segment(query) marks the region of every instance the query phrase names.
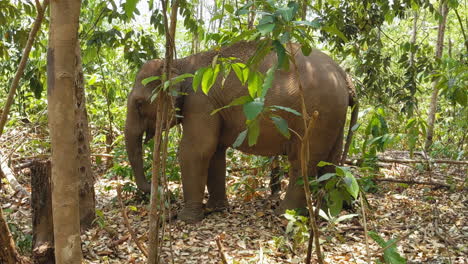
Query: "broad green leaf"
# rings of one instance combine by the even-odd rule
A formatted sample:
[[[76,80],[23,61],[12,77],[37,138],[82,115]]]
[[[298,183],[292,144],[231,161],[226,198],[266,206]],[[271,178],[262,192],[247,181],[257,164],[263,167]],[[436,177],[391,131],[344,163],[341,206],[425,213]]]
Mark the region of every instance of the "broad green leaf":
[[[209,67],[203,72],[202,82],[201,80],[201,85],[202,91],[206,94],[208,94],[209,89],[213,78],[214,73],[213,68]]]
[[[192,87],[195,92],[199,89],[198,88],[200,85],[201,84],[204,73],[209,67],[205,67],[198,69],[195,73],[192,84]]]
[[[289,42],[291,39],[291,34],[287,31],[283,33],[280,37],[280,39],[279,39],[281,44],[285,44]]]
[[[333,216],[336,216],[341,212],[343,204],[343,198],[341,192],[337,189],[332,189],[330,193],[329,194],[329,201],[328,205],[330,210],[330,214]]]
[[[293,21],[294,24],[301,25],[309,26],[315,28],[320,28],[320,22],[318,20],[314,20],[312,21]]]
[[[225,4],[225,5],[224,7],[226,11],[231,14],[234,13],[234,8],[233,6],[229,4]]]
[[[274,74],[277,68],[277,65],[273,65],[266,73],[266,75],[262,86],[260,98],[265,98],[266,95],[269,89],[272,87],[274,78]]]
[[[334,173],[326,173],[324,174],[317,179],[316,181],[319,182],[325,181],[337,175]],[[321,167],[320,165],[319,167]]]
[[[145,85],[146,85],[151,82],[157,80],[158,80],[162,77],[160,76],[152,76],[147,78],[146,78],[142,80],[142,84]]]
[[[285,70],[289,70],[289,57],[286,51],[286,50],[281,42],[277,40],[273,40],[272,44],[277,54],[278,62],[278,67]]]
[[[319,167],[324,167],[329,165],[331,166],[335,165],[333,163],[322,161],[321,161],[316,165]]]
[[[264,107],[264,101],[257,98],[256,100],[249,102],[245,103],[243,106],[243,111],[248,121],[249,120],[254,120],[262,111]]]
[[[454,91],[454,97],[456,102],[460,104],[462,106],[467,106],[468,99],[467,98],[467,93],[468,93],[466,89],[458,88]]]
[[[301,48],[301,50],[304,56],[309,56],[312,51],[312,47],[307,43],[302,43]]]
[[[243,86],[247,80],[247,78],[244,78],[244,71],[246,68],[248,72],[248,69],[245,64],[241,63],[235,63],[231,65],[231,66],[239,80],[241,81],[241,82]]]
[[[291,108],[282,106],[274,105],[270,107],[274,108],[288,112],[289,112],[298,116],[301,116],[301,114],[295,110]]]
[[[359,186],[355,177],[350,173],[348,175],[347,173],[344,179],[343,179],[345,183],[346,189],[348,192],[348,193],[352,195],[354,199],[357,199],[357,197],[359,193]]]
[[[193,78],[194,76],[193,74],[189,73],[185,73],[180,75],[179,75],[173,78],[172,79],[173,84],[175,82],[186,80],[184,79],[188,78]]]
[[[271,23],[266,23],[264,24],[260,24],[257,26],[257,30],[263,35],[265,35],[272,32],[275,29],[276,25],[277,24]]]
[[[288,128],[288,124],[286,120],[278,116],[272,116],[271,118],[279,132],[285,137],[289,139],[290,137],[291,136]]]
[[[216,109],[213,111],[212,111],[211,115],[213,115],[222,110],[228,108],[232,106],[242,105],[249,102],[253,101],[253,99],[248,95],[246,96],[242,96],[235,99],[230,103],[227,105],[220,108]]]
[[[373,231],[369,231],[368,233],[371,238],[378,243],[380,247],[384,248],[393,243],[393,245],[387,248],[384,252],[384,259],[386,263],[395,264],[406,264],[406,259],[405,259],[397,252],[397,248],[395,243],[394,245],[395,240],[393,239],[386,242],[382,237],[375,232]]]
[[[247,129],[243,131],[238,135],[238,136],[232,146],[233,148],[237,148],[238,147],[242,144],[246,137],[247,133]]]
[[[257,119],[255,120],[254,120],[249,124],[248,131],[248,145],[251,146],[255,145],[257,143],[258,137],[260,133],[260,127],[259,120]]]
[[[263,80],[259,73],[255,71],[250,71],[250,73],[248,79],[248,90],[251,97],[254,98],[256,97],[257,91],[261,92],[261,88]]]
[[[135,10],[138,2],[140,1],[138,0],[127,0],[124,5],[124,9],[126,14],[126,16],[130,18]]]
[[[284,21],[289,22],[293,19],[294,13],[293,15],[294,10],[293,8],[285,7],[281,8],[278,8],[276,12],[276,14],[280,15]]]
[[[348,42],[348,40],[344,34],[340,31],[337,29],[335,25],[331,25],[333,26],[323,26],[322,29],[327,32],[333,35],[335,35],[337,36],[345,42]]]

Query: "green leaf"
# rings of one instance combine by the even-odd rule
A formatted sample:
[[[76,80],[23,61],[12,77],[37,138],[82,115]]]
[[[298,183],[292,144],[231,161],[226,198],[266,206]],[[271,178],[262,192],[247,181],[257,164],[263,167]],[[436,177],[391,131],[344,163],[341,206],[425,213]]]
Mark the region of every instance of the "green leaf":
[[[262,111],[264,107],[264,101],[259,99],[260,98],[256,98],[255,100],[244,104],[243,107],[243,111],[248,121],[249,120],[254,120]]]
[[[161,79],[161,76],[153,76],[143,79],[141,83],[144,85],[146,85],[151,82],[157,80]]]
[[[293,21],[294,24],[298,25],[302,25],[309,26],[315,28],[320,28],[320,22],[318,20],[315,20],[311,21]]]
[[[231,66],[239,80],[241,81],[242,85],[244,85],[247,80],[248,79],[244,77],[244,73],[247,68],[247,75],[248,73],[248,68],[245,64],[241,63],[235,63],[231,65]]]
[[[333,216],[336,216],[341,212],[343,204],[343,198],[341,192],[337,189],[332,189],[329,194],[329,201],[328,205],[330,210],[330,214]]]
[[[124,9],[126,14],[126,16],[130,18],[133,14],[136,8],[137,4],[140,1],[138,0],[127,0],[124,5]]]
[[[291,136],[288,128],[288,124],[286,120],[278,116],[272,116],[271,118],[279,132],[285,137],[289,139],[290,137]]]
[[[196,92],[202,81],[202,80],[204,73],[209,67],[204,67],[199,69],[195,72],[195,74],[193,79],[192,86],[193,90]]]
[[[255,120],[254,120],[249,124],[248,131],[248,145],[251,146],[255,145],[257,141],[260,131],[260,127],[259,120],[257,119]]]
[[[214,69],[210,67],[203,73],[202,84],[202,90],[206,95],[210,92],[209,91],[215,83],[218,75],[220,71],[220,66],[221,65],[217,64]]]
[[[322,161],[320,161],[317,165],[317,167],[324,167],[329,165],[331,166],[335,165],[333,163]]]
[[[224,7],[227,12],[231,14],[234,12],[234,8],[233,6],[229,4],[225,4],[225,5]]]
[[[354,198],[356,200],[359,193],[359,186],[355,177],[350,173],[349,174],[347,173],[344,179],[343,179],[345,183],[346,189],[350,195],[351,194]]]
[[[292,113],[293,114],[299,116],[301,116],[301,114],[295,110],[291,108],[282,106],[274,105],[270,107],[281,110]]]
[[[289,57],[286,51],[286,50],[281,42],[277,40],[273,40],[272,44],[277,54],[278,62],[278,67],[287,71],[288,69],[289,71]]]
[[[266,73],[266,75],[262,86],[261,93],[261,98],[265,98],[266,95],[268,91],[272,86],[274,78],[274,74],[277,68],[277,66],[276,64],[270,68]]]
[[[203,73],[202,81],[201,82],[201,86],[202,90],[206,95],[208,92],[210,87],[209,87],[213,78],[214,71],[213,70],[211,67],[208,67]]]
[[[335,25],[331,25],[333,26],[323,26],[322,29],[327,32],[333,35],[335,35],[337,36],[345,42],[348,42],[348,40],[344,34],[340,31],[337,29]]]
[[[232,106],[242,105],[249,102],[253,101],[253,99],[248,95],[246,96],[242,96],[235,99],[230,103],[227,105],[220,108],[216,109],[213,111],[212,111],[211,115],[213,115],[222,110],[228,108]]]
[[[304,56],[309,56],[312,51],[312,47],[307,43],[302,43],[301,48],[301,50]]]
[[[319,182],[325,181],[337,175],[334,173],[326,173],[324,174],[317,179],[316,181]],[[320,165],[319,167],[321,167]]]
[[[393,239],[386,242],[382,237],[375,232],[373,231],[369,231],[368,233],[371,238],[378,243],[380,247],[384,248],[391,244],[393,244],[393,245],[387,248],[384,252],[384,259],[386,263],[397,264],[406,264],[406,259],[402,257],[401,256],[398,252],[396,246],[396,244],[394,244],[395,240]]]
[[[454,91],[454,97],[456,102],[460,104],[462,106],[467,106],[468,101],[467,97],[467,93],[468,93],[466,89],[458,88]]]
[[[250,71],[250,73],[248,77],[248,90],[251,97],[254,98],[256,97],[257,91],[260,92],[261,92],[261,88],[263,81],[261,76],[258,72],[254,71]]]
[[[281,16],[283,20],[287,21],[285,22],[290,22],[293,18],[294,14],[292,13],[294,12],[293,8],[288,8],[284,7],[286,8],[278,8],[276,12],[276,14]]]
[[[242,144],[246,137],[247,133],[247,129],[243,131],[238,135],[238,136],[232,146],[233,148],[237,148],[238,147]]]
[[[259,22],[259,23],[256,28],[261,33],[259,34],[265,35],[272,32],[275,29],[276,25],[273,21],[274,21],[273,17],[269,16],[263,16],[263,17]]]

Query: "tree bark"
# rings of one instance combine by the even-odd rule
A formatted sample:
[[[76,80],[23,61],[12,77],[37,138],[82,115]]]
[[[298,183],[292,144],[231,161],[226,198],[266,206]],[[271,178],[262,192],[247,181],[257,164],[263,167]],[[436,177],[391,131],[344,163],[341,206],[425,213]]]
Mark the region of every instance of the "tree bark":
[[[80,45],[78,40],[75,52],[76,65],[75,74],[76,81],[75,82],[76,110],[77,116],[76,124],[78,148],[78,156],[77,156],[80,179],[79,204],[80,208],[80,218],[81,228],[85,229],[91,226],[92,222],[95,218],[95,195],[94,186],[95,180],[91,166],[90,140],[91,138],[89,131],[87,110],[86,109],[86,103],[83,72],[82,66]]]
[[[432,87],[432,94],[431,98],[429,111],[428,116],[428,125],[426,138],[425,145],[425,151],[428,152],[433,142],[434,128],[435,120],[435,116],[437,109],[438,96],[439,90],[438,85],[438,80],[437,78],[433,80]],[[444,37],[447,17],[448,15],[448,9],[447,2],[443,1],[440,7],[440,11],[441,17],[439,21],[437,42],[435,58],[438,60],[442,57],[444,41]]]
[[[51,1],[51,13],[49,35],[49,44],[47,57],[48,95],[48,110],[49,126],[52,149],[52,202],[54,227],[55,255],[56,263],[79,264],[82,260],[80,229],[79,192],[80,182],[78,168],[78,147],[76,125],[76,105],[75,90],[76,58],[75,54],[77,42],[81,0],[75,0]]]
[[[31,49],[38,31],[39,31],[42,21],[44,17],[45,10],[50,0],[44,0],[42,6],[36,1],[37,15],[27,41],[26,46],[23,52],[19,66],[14,78],[11,84],[9,94],[0,118],[0,136],[2,135],[4,127],[6,123],[11,106],[13,102],[16,91],[20,80],[25,68]]]
[[[34,161],[31,167],[31,192],[32,222],[33,239],[32,244],[32,254],[34,263],[47,264],[51,264],[55,263],[54,250],[53,224],[52,209],[51,184],[51,165],[50,161],[42,162],[38,161]]]

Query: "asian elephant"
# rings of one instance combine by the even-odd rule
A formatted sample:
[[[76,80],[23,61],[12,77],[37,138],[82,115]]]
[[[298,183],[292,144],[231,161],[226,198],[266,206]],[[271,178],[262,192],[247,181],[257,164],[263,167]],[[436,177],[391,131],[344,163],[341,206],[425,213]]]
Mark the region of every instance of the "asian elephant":
[[[179,160],[181,168],[184,200],[185,205],[177,217],[187,222],[196,222],[204,218],[203,201],[206,185],[210,196],[206,208],[219,209],[227,205],[225,180],[226,174],[225,150],[231,146],[241,132],[246,129],[246,120],[241,105],[228,108],[211,115],[214,110],[231,103],[234,99],[248,94],[247,88],[243,86],[234,73],[230,73],[222,87],[219,79],[206,96],[201,90],[193,91],[191,78],[179,83],[177,88],[180,93],[174,101],[178,109],[179,121],[184,129],[179,148]],[[309,56],[303,56],[299,44],[286,45],[290,54],[294,54],[298,73],[279,69],[275,71],[273,84],[265,97],[265,106],[278,105],[301,111],[299,81],[304,89],[304,101],[308,114],[318,111],[319,115],[310,136],[310,159],[307,166],[314,169],[320,160],[339,164],[342,154],[344,129],[348,107],[358,103],[354,96],[354,89],[346,73],[327,55],[318,50],[314,49]],[[150,103],[151,91],[160,84],[155,80],[146,85],[141,84],[144,78],[162,75],[164,61],[155,59],[145,63],[137,74],[135,84],[128,97],[125,131],[126,148],[138,188],[149,193],[151,188],[144,175],[142,155],[143,133],[147,140],[154,136],[156,112],[154,103]],[[303,117],[281,110],[275,113],[287,121],[289,129],[293,132],[288,140],[279,132],[269,117],[263,116],[260,122],[260,133],[256,145],[248,146],[247,139],[237,148],[246,153],[266,156],[287,155],[290,163],[290,179],[286,194],[278,209],[279,212],[289,209],[305,207],[306,203],[303,187],[296,183],[300,173],[299,151],[301,142],[298,136],[304,134]],[[254,53],[257,47],[254,42],[239,42],[219,50],[203,52],[185,58],[174,60],[172,72],[179,74],[193,73],[201,67],[211,65],[214,57],[235,57],[244,62]],[[259,65],[258,70],[264,73],[277,62],[277,55],[271,51]],[[353,108],[350,129],[355,124],[357,115],[357,107]],[[317,173],[324,173],[321,167]],[[349,129],[348,138],[352,137]]]

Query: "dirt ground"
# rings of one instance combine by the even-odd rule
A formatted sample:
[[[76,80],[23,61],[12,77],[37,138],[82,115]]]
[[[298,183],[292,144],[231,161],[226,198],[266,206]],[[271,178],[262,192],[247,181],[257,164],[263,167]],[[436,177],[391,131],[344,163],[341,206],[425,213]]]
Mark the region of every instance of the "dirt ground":
[[[224,255],[228,263],[303,263],[306,253],[308,233],[304,224],[288,225],[288,220],[283,216],[273,215],[273,209],[279,200],[269,198],[268,177],[254,175],[266,173],[256,170],[232,172],[228,177],[230,206],[227,211],[208,214],[200,223],[190,225],[176,220],[167,221],[162,251],[162,263],[222,263],[220,253]],[[433,166],[431,173],[420,169],[413,165],[387,164],[386,168],[381,169],[378,177],[447,183],[447,179],[459,186],[455,189],[443,188],[428,185],[379,182],[375,193],[366,193],[369,204],[366,220],[367,228],[377,233],[387,241],[395,238],[398,251],[411,263],[468,263],[468,192],[461,187],[467,180],[467,168],[459,165],[445,165]],[[94,227],[82,235],[82,246],[86,263],[144,263],[145,258],[132,239],[123,219],[116,195],[116,186],[125,182],[99,177],[96,185],[97,195],[97,217]],[[327,263],[367,263],[369,256],[373,262],[382,257],[382,248],[368,236],[366,250],[362,211],[359,206],[355,206],[355,217],[338,223],[331,223],[321,219],[320,224],[322,249]],[[16,237],[27,245],[27,239],[31,234],[31,214],[28,197],[20,198],[4,189],[0,193],[1,204]],[[137,234],[141,243],[145,245],[148,233],[148,203],[124,192],[124,199],[132,228]],[[238,181],[247,182],[256,188],[249,191],[232,188]],[[181,205],[180,192],[171,207],[175,213]],[[19,174],[20,181],[28,189],[26,179]],[[177,184],[172,184],[170,189],[179,190]],[[288,180],[283,178],[283,190]],[[217,244],[218,239],[221,249]]]

